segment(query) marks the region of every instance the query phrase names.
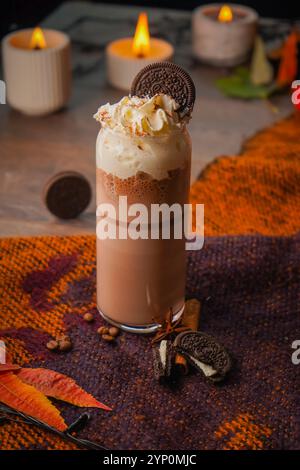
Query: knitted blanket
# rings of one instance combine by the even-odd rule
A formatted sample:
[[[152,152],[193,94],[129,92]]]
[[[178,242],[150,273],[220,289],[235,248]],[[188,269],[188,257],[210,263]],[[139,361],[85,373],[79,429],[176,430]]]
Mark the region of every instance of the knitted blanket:
[[[299,198],[299,121],[294,117],[277,124],[247,142],[243,155],[221,158],[208,168],[192,188],[191,197],[194,202],[205,203],[207,236],[203,250],[188,254],[187,297],[196,297],[202,302],[201,330],[213,335],[227,348],[233,359],[233,368],[226,382],[218,386],[208,383],[198,373],[192,373],[173,387],[157,384],[152,371],[152,354],[149,338],[122,333],[114,346],[101,341],[96,332],[102,322],[95,309],[95,236],[13,238],[0,240],[0,339],[4,340],[14,361],[20,365],[43,366],[69,375],[94,396],[113,408],[112,413],[92,409],[92,420],[80,435],[98,442],[111,449],[300,449],[300,414],[299,401],[300,367],[292,363],[292,342],[300,338],[300,272]],[[0,449],[71,449],[75,447],[50,434],[24,424],[6,423],[0,426]],[[64,332],[71,337],[74,347],[71,352],[59,355],[47,350],[45,346],[50,337]],[[78,409],[70,405],[56,403],[68,424],[78,416]],[[85,312],[94,312],[97,321],[89,325],[81,317]]]

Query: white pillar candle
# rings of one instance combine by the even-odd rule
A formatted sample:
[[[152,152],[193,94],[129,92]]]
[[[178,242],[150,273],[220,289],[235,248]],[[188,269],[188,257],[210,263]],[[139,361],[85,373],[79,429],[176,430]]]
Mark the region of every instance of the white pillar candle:
[[[66,34],[58,31],[46,29],[42,32],[31,29],[27,29],[12,33],[5,37],[2,42],[4,75],[8,103],[14,108],[28,115],[43,115],[51,113],[63,107],[68,101],[70,96],[71,80],[70,41]],[[31,40],[36,38],[36,48]],[[36,34],[33,36],[34,30]],[[43,40],[44,35],[45,44]]]
[[[124,38],[111,42],[106,49],[106,55],[107,77],[110,84],[119,89],[129,91],[134,78],[141,69],[154,62],[168,61],[172,60],[174,52],[173,46],[166,41],[156,38],[150,38],[146,13],[140,13],[134,38]]]
[[[132,48],[133,40],[130,38],[125,38],[113,42],[109,44],[106,50],[107,76],[110,83],[117,88],[128,91],[134,78],[141,69],[154,62],[169,61],[173,58],[173,47],[167,42],[161,39],[153,38],[150,41],[151,46],[149,54],[145,57],[138,57],[134,55]]]
[[[248,57],[253,45],[257,29],[258,15],[256,11],[248,7],[235,4],[211,4],[199,7],[194,11],[192,19],[193,37],[193,49],[195,57],[206,63],[218,66],[233,66],[243,63]],[[223,8],[223,15],[219,18],[222,6],[227,8]]]

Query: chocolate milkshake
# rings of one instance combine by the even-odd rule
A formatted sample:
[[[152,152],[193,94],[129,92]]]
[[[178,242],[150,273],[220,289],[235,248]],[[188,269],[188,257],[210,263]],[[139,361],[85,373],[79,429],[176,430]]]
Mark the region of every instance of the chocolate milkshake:
[[[158,94],[151,97],[124,97],[120,102],[113,105],[107,104],[99,108],[95,117],[101,124],[96,147],[97,177],[97,207],[108,204],[115,209],[115,215],[110,212],[105,214],[107,224],[113,224],[124,231],[133,219],[132,214],[124,221],[119,208],[120,196],[127,196],[127,205],[142,204],[151,213],[152,204],[172,204],[177,203],[181,206],[188,202],[190,176],[191,142],[186,128],[187,118],[181,117],[177,111],[178,105],[173,98],[164,94]],[[178,318],[184,308],[186,254],[184,237],[175,238],[173,229],[175,223],[181,223],[172,213],[170,224],[170,239],[164,239],[161,235],[161,226],[164,217],[159,219],[159,237],[151,238],[151,217],[147,220],[142,220],[139,225],[145,236],[134,239],[129,237],[123,238],[117,233],[116,237],[101,238],[97,236],[97,302],[100,313],[109,321],[129,330],[139,332],[152,332],[171,309],[174,317]],[[98,213],[97,224],[103,217],[103,213]]]

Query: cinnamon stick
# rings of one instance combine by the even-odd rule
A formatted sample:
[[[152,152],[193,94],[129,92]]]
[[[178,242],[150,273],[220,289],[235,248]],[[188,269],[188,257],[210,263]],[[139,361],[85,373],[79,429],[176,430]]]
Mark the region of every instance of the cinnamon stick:
[[[191,329],[192,330],[196,331],[198,330],[200,315],[200,307],[201,307],[200,303],[196,298],[187,300],[185,304],[185,308],[183,313],[183,317],[182,321],[183,325]]]
[[[197,299],[190,299],[186,301],[182,320],[182,324],[187,327],[194,331],[197,331],[199,325],[201,305]],[[175,357],[175,365],[182,374],[185,375],[188,373],[188,365],[186,360],[181,354],[177,353]]]

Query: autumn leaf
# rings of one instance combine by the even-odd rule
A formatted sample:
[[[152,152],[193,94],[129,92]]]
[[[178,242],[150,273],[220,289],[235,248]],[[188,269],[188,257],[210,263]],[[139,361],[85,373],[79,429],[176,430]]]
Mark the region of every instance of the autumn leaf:
[[[25,383],[33,386],[42,393],[46,395],[72,404],[81,407],[94,407],[103,409],[109,411],[112,409],[96,400],[93,396],[86,392],[72,379],[62,374],[52,370],[41,368],[34,369],[28,368],[23,368],[17,372],[17,376]]]
[[[0,402],[4,403],[12,408],[29,415],[63,432],[67,427],[57,408],[52,404],[48,398],[34,387],[23,382],[12,372],[0,373]]]
[[[0,364],[0,373],[3,372],[11,371],[20,369],[21,367],[15,364],[5,363],[7,364]]]
[[[272,66],[269,62],[266,54],[264,42],[260,36],[256,36],[255,42],[250,69],[250,78],[251,82],[255,85],[266,85],[271,83],[273,79],[273,75],[274,75]]]
[[[236,98],[249,99],[266,99],[273,93],[277,90],[276,84],[264,85],[257,85],[251,82],[250,73],[248,69],[244,67],[239,67],[234,70],[232,75],[218,79],[216,82],[217,87],[226,95],[232,97]]]
[[[293,82],[296,77],[297,73],[297,46],[298,38],[296,32],[292,32],[287,38],[283,48],[282,56],[279,67],[276,81],[279,86],[284,86],[288,85]]]

